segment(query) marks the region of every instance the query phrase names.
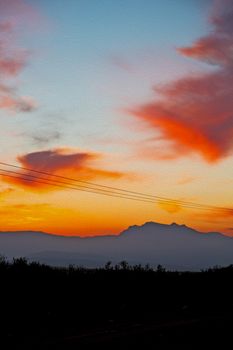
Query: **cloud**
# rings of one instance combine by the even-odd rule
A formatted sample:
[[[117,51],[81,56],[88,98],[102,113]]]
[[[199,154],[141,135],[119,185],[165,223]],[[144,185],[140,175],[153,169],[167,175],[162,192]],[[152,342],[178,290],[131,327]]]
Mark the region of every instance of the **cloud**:
[[[31,132],[26,132],[18,133],[17,136],[20,136],[29,138],[32,142],[33,145],[44,146],[55,141],[57,141],[61,139],[63,134],[62,132],[55,130],[49,130],[48,128],[44,127],[43,127],[39,130],[38,130]]]
[[[11,110],[17,112],[29,112],[33,111],[36,107],[37,105],[35,101],[29,97],[19,97],[7,95],[2,95],[4,96],[0,96],[0,109],[6,109]]]
[[[132,73],[133,71],[133,66],[124,58],[120,56],[115,55],[111,55],[113,56],[110,56],[110,62],[115,66],[121,70],[125,71],[129,73]]]
[[[4,21],[0,23],[0,29],[1,33],[7,33],[11,32],[12,28],[12,23],[9,21]]]
[[[154,87],[155,96],[153,101],[129,109],[130,113],[141,121],[157,134],[160,133],[159,148],[156,142],[156,151],[151,156],[155,158],[175,158],[192,154],[198,154],[209,163],[213,163],[232,154],[233,144],[233,86],[232,82],[233,74],[233,1],[222,1],[219,5],[218,12],[213,12],[210,18],[212,29],[210,34],[197,40],[194,44],[188,47],[178,48],[178,52],[187,57],[206,62],[216,67],[210,72],[186,76],[161,87]]]
[[[32,12],[28,12],[30,8],[24,2],[19,0],[5,1],[0,0],[0,109],[3,109],[15,112],[32,112],[36,107],[36,102],[31,97],[23,96],[19,96],[16,87],[12,87],[12,80],[18,77],[28,63],[29,51],[23,49],[16,46],[15,39],[17,31],[16,24],[19,17]]]
[[[25,225],[32,223],[33,224],[38,221],[45,222],[45,215],[50,217],[55,214],[54,208],[51,207],[50,204],[44,203],[40,203],[36,204],[32,203],[28,204],[16,203],[12,203],[9,205],[2,205],[0,209],[0,214],[5,220],[7,227],[16,231],[19,224],[22,224],[23,229],[25,229]]]
[[[233,208],[228,208],[224,209],[218,209],[204,210],[200,211],[198,210],[192,213],[190,211],[190,218],[197,221],[206,222],[213,224],[218,223],[225,223],[229,221],[229,223],[231,223],[233,218]]]
[[[42,135],[38,134],[31,135],[31,137],[33,140],[35,144],[41,144],[39,145],[50,143],[48,142],[60,140],[62,136],[62,133],[58,131],[51,131],[53,132],[48,131],[50,132],[46,132]]]
[[[229,208],[230,209],[225,209],[220,212],[218,212],[218,217],[229,218],[233,218],[233,209]]]
[[[18,157],[18,161],[22,167],[43,172],[75,178],[83,179],[87,180],[97,178],[105,178],[118,179],[126,174],[116,171],[109,171],[95,166],[96,162],[102,157],[98,154],[89,152],[78,152],[70,149],[62,148],[54,149],[29,153]],[[13,173],[10,175],[17,176],[17,178],[5,177],[3,175],[2,180],[21,186],[33,189],[43,189],[47,190],[58,189],[58,187],[43,183],[39,183],[34,179],[26,176],[30,175],[42,177],[44,181],[49,180],[54,180],[54,177],[33,173],[27,170],[17,170],[20,171],[20,176]],[[31,181],[24,180],[26,178],[30,179]]]
[[[58,149],[56,150],[49,150],[30,153],[22,156],[19,156],[18,159],[22,166],[47,172],[52,172],[56,173],[58,170],[63,169],[78,167],[78,168],[82,167],[84,163],[91,158],[95,157],[94,154],[84,153],[70,153],[66,152],[66,149]]]
[[[169,202],[161,200],[160,199],[157,203],[160,208],[171,214],[176,213],[182,210],[183,209],[181,205],[179,203],[175,202]]]
[[[6,57],[6,46],[3,50],[2,47],[0,51],[3,56],[3,57],[0,58],[0,70],[1,76],[13,76],[13,77],[20,73],[21,71],[24,67],[26,63],[26,59],[27,55],[22,53],[16,52],[14,53],[14,57]],[[4,56],[5,54],[5,58]]]
[[[0,17],[1,19],[5,19],[3,23],[4,23],[3,29],[6,29],[7,32],[9,28],[11,29],[12,22],[15,24],[22,24],[24,27],[30,25],[30,26],[34,26],[41,22],[42,18],[41,15],[38,10],[35,6],[35,1],[33,5],[31,5],[29,1],[21,0],[0,0]]]

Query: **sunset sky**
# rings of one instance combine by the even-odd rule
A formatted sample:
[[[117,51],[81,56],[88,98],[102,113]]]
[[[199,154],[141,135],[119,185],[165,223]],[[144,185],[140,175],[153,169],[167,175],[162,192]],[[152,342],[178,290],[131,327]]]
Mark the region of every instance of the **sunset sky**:
[[[30,169],[122,189],[185,201],[227,208],[233,208],[233,0],[227,0],[49,0],[0,0],[0,138],[1,154],[0,161]],[[233,210],[206,210],[194,209],[176,203],[170,204],[161,200],[151,203],[78,191],[31,180],[0,175],[1,231],[24,230],[37,230],[66,235],[97,235],[118,233],[130,225],[141,224],[147,221],[184,224],[203,231],[219,231],[229,234],[233,234]],[[34,173],[1,165],[1,169],[21,172],[24,177]]]

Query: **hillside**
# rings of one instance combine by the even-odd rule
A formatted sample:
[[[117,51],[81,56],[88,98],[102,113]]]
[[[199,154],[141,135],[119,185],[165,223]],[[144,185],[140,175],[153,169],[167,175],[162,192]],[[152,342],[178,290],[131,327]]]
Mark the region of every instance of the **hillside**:
[[[152,222],[148,222],[141,226],[132,226],[122,232],[117,236],[100,236],[83,238],[79,237],[67,237],[32,231],[28,232],[0,232],[0,253],[10,259],[14,257],[25,257],[31,260],[47,263],[51,265],[66,266],[70,264],[75,264],[90,267],[94,267],[101,266],[110,260],[114,263],[125,260],[132,264],[144,264],[148,263],[153,266],[160,264],[169,269],[190,270],[196,270],[216,265],[226,266],[232,263],[233,259],[233,239],[218,233],[211,233],[205,234],[192,229],[184,225],[180,225],[174,224],[168,225]]]

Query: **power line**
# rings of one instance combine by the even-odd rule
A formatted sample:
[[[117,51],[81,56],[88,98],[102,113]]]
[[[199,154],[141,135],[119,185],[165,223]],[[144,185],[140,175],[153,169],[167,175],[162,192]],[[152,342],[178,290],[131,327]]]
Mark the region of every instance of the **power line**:
[[[112,191],[108,191],[112,194],[121,196],[127,193],[127,200],[130,193],[130,197],[132,197],[131,193],[132,194],[137,194],[137,196],[133,195],[133,197],[146,199],[146,201],[153,199],[160,203],[174,205],[174,204],[181,205],[186,207],[193,208],[216,210],[233,210],[230,208],[225,208],[221,207],[209,206],[202,204],[172,199],[164,197],[149,195],[138,192],[130,191],[124,189],[120,189],[115,187],[106,186],[86,181],[74,179],[46,172],[42,172],[37,170],[16,166],[8,163],[4,163],[0,162],[0,164],[28,171],[42,174],[48,176],[52,176],[58,178],[62,178],[67,179],[71,181],[86,183],[94,185],[100,188],[92,188],[85,186],[87,189],[96,190],[100,195],[99,191],[106,191],[102,189],[105,188],[112,189],[122,192],[126,193],[117,193]],[[33,177],[32,175],[17,173],[22,179],[22,175],[27,176]],[[37,179],[44,180],[44,178],[37,177]],[[53,181],[55,180],[45,179],[48,181]],[[69,185],[71,183],[63,183]],[[75,184],[71,184],[73,186]],[[2,170],[5,171],[7,170]]]
[[[0,167],[0,171],[2,171],[5,173],[16,175],[20,175],[18,176],[11,176],[25,181],[27,181],[36,182],[50,185],[59,184],[63,185],[64,186],[58,186],[64,188],[66,187],[64,185],[69,186],[65,188],[67,188],[72,189],[80,189],[78,190],[84,189],[89,190],[85,192],[89,192],[101,194],[116,195],[121,198],[129,199],[133,198],[134,200],[139,199],[149,203],[155,203],[155,202],[164,204],[173,205],[180,204],[176,203],[173,201],[170,202],[166,201],[166,202],[161,200],[143,197],[136,195],[128,194],[126,195],[116,191],[112,191],[104,189],[98,189],[91,187],[78,184],[78,185],[63,181],[50,179],[29,174],[22,173],[14,171],[2,169]],[[200,208],[200,205],[186,204],[181,204],[184,206],[187,208],[193,208],[197,209]],[[205,209],[213,210],[210,208],[206,208],[205,206]],[[4,174],[0,174],[3,175],[4,177]]]
[[[74,187],[69,185],[64,185],[57,183],[57,181],[46,179],[30,175],[24,175],[23,177],[21,173],[13,172],[18,175],[20,176],[17,176],[5,173],[0,173],[1,176],[23,180],[24,181],[36,183],[50,185],[66,189],[77,190],[85,192],[103,195],[113,197],[132,200],[141,202],[145,202],[153,204],[157,203],[156,202],[156,200],[150,200],[142,199],[135,197],[131,196],[125,196],[113,192],[112,194],[101,192],[101,190],[96,190],[96,191],[84,189],[78,187]],[[193,209],[200,209],[199,207],[184,205],[183,206],[183,207]],[[208,208],[202,208],[202,210],[213,210],[213,209],[206,207]],[[174,205],[173,201],[172,203],[165,203],[168,205]],[[9,172],[9,171],[1,169],[0,170],[0,171]],[[29,177],[34,177],[32,178],[27,178]],[[159,201],[157,200],[157,202],[161,202]]]
[[[100,189],[88,186],[80,185],[78,183],[78,185],[68,182],[67,182],[56,180],[40,177],[33,175],[21,173],[19,172],[2,169],[0,167],[0,171],[7,173],[20,175],[15,178],[23,179],[22,176],[25,177],[25,176],[31,178],[36,179],[49,181],[51,184],[55,183],[71,186],[69,185],[75,186],[75,189],[80,188],[88,189],[90,190],[103,192],[103,194],[106,193],[123,195],[122,193],[103,189]],[[128,195],[128,196],[136,198],[145,198],[135,195]],[[74,189],[74,187],[71,188]],[[33,181],[32,179],[31,181]],[[147,199],[146,197],[145,199]],[[25,181],[25,178],[24,179]]]
[[[120,198],[133,200],[151,203],[154,203],[154,201],[139,199],[131,197],[123,196],[115,194],[109,194],[98,191],[93,191],[70,186],[61,185],[57,183],[52,180],[51,182],[47,182],[50,180],[44,181],[37,180],[42,178],[34,179],[30,179],[22,176],[18,176],[0,173],[1,176],[5,176],[6,177],[19,179],[25,181],[31,182],[35,183],[34,182],[42,184],[50,185],[63,188],[75,190],[92,193],[105,195],[107,196],[116,197]],[[1,168],[0,171],[2,171]]]
[[[18,168],[18,169],[36,173],[48,176],[50,176],[75,182],[78,182],[83,183],[89,185],[96,186],[99,188],[104,188],[109,189],[114,191],[115,190],[121,192],[137,195],[148,198],[153,199],[172,202],[179,203],[190,204],[214,208],[213,206],[206,205],[202,204],[180,200],[159,196],[133,191],[128,190],[120,188],[103,185],[79,179],[76,179],[55,174],[37,170],[32,169],[20,166],[13,165],[8,163],[0,162],[1,165],[4,165],[10,167]],[[227,208],[221,208],[224,209],[229,209]],[[219,209],[219,207],[214,207],[217,208]]]
[[[150,195],[143,193],[110,186],[102,185],[84,180],[76,179],[41,171],[27,168],[7,163],[0,162],[0,164],[5,166],[19,169],[25,171],[48,176],[56,179],[50,179],[20,172],[13,171],[2,169],[1,170],[6,173],[0,175],[5,176],[12,177],[27,181],[41,183],[66,188],[72,189],[99,194],[106,195],[113,197],[117,197],[127,199],[131,199],[146,202],[153,203],[157,202],[158,203],[172,205],[179,205],[183,207],[195,209],[201,209],[217,211],[229,211],[233,210],[232,208],[227,208],[214,206],[191,202],[179,200],[174,199],[160,196]],[[70,182],[59,181],[57,178],[62,179],[68,180]],[[6,175],[8,173],[19,175],[20,176]],[[78,184],[80,183],[84,184],[86,186]],[[79,183],[75,185],[73,182]]]
[[[42,184],[51,185],[58,187],[86,192],[105,195],[113,197],[116,197],[125,199],[129,199],[137,201],[145,202],[155,204],[153,203],[160,202],[160,201],[145,199],[142,197],[130,195],[124,195],[120,194],[120,193],[107,191],[103,192],[103,190],[94,190],[93,192],[93,189],[86,186],[83,190],[83,186],[77,185],[75,185],[75,187],[71,184],[55,180],[52,180],[39,177],[31,175],[25,174],[22,175],[22,173],[12,171],[1,169],[0,170],[4,172],[4,174],[0,173],[0,175],[25,181]],[[186,208],[189,208],[198,209],[193,206],[189,206],[185,205]],[[165,203],[169,205],[174,205],[174,203]],[[18,175],[20,176],[11,175],[12,173]],[[205,208],[206,210],[210,210],[209,208]],[[108,193],[105,192],[110,192]]]

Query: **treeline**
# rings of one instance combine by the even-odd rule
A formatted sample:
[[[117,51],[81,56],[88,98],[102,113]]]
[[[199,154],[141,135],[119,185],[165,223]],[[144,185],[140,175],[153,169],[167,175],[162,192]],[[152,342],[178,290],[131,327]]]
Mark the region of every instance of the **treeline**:
[[[232,293],[233,265],[224,268],[216,267],[200,272],[167,272],[160,264],[155,270],[149,266],[136,265],[132,266],[123,261],[113,266],[109,261],[103,268],[89,269],[78,266],[70,266],[66,268],[56,268],[33,262],[29,263],[25,258],[15,259],[10,262],[1,257],[0,262],[1,338],[10,345],[21,344],[33,349],[40,346],[44,349],[55,344],[58,349],[68,338],[79,345],[86,342],[102,344],[96,337],[99,332],[104,334],[101,341],[108,341],[111,346],[112,338],[119,341],[124,333],[125,341],[133,344],[143,342],[168,342],[172,331],[172,342],[176,342],[174,333],[180,335],[181,339],[186,339],[189,333],[186,328],[191,324],[197,322],[201,325],[198,329],[204,331],[202,337],[207,335],[222,322],[221,333],[233,325],[232,319],[233,311]],[[197,334],[192,334],[193,327],[189,331],[194,342],[198,339]],[[180,334],[171,330],[181,324]],[[138,327],[139,329],[132,337],[130,332]],[[66,343],[63,348],[68,348]]]
[[[4,256],[0,254],[0,268],[3,270],[7,268],[11,269],[19,268],[23,269],[27,267],[28,271],[31,269],[36,269],[52,271],[57,271],[68,274],[75,271],[79,273],[82,272],[87,272],[91,273],[99,271],[120,271],[148,272],[165,273],[182,275],[186,274],[207,273],[219,272],[221,273],[225,272],[230,273],[233,269],[233,264],[223,267],[217,265],[211,268],[205,269],[198,272],[186,271],[174,271],[166,270],[166,268],[159,264],[155,268],[147,264],[144,265],[140,264],[136,264],[132,265],[124,260],[114,265],[111,261],[107,261],[103,267],[93,268],[88,268],[84,266],[80,265],[73,265],[71,264],[67,267],[56,267],[49,265],[33,261],[33,262],[28,261],[28,259],[24,257],[16,258],[9,260]]]

